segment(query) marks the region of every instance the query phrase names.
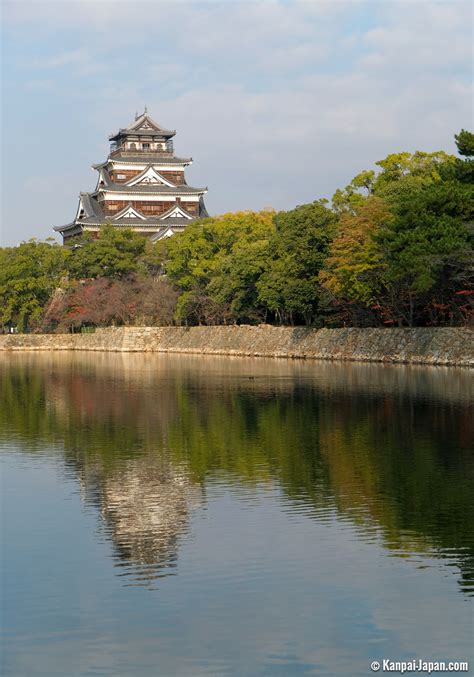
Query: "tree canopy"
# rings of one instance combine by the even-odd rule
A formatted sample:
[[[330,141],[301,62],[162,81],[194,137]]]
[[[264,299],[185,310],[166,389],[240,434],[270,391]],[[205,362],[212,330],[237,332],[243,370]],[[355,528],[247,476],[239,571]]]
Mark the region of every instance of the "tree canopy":
[[[240,212],[194,222],[180,235],[169,239],[165,272],[181,291],[177,311],[179,320],[210,324],[262,319],[264,312],[257,291],[256,284],[266,263],[268,245],[275,228],[273,220],[274,212]]]
[[[269,322],[283,324],[371,326],[462,325],[473,321],[474,134],[463,129],[455,136],[459,157],[443,152],[393,152],[369,169],[360,171],[344,188],[336,190],[330,205],[323,198],[287,211],[243,211],[194,221],[180,234],[155,244],[128,229],[104,225],[97,239],[85,236],[68,247],[35,240],[0,250],[0,281],[1,325],[23,331],[77,329],[85,325],[152,323],[212,324]]]
[[[333,212],[320,202],[299,206],[293,210],[276,214],[274,220],[276,228],[270,240],[262,274],[257,284],[258,296],[279,321],[285,323],[303,322],[309,325],[314,320],[318,311],[320,296],[318,277],[327,255],[328,247],[333,235],[336,218]]]
[[[101,228],[100,236],[96,239],[85,237],[73,247],[72,253],[69,263],[69,273],[71,277],[76,279],[99,278],[111,278],[122,279],[139,270],[139,258],[144,255],[146,242],[144,238],[128,229],[118,229],[111,225],[107,225]]]
[[[66,273],[70,252],[52,241],[43,242],[33,239],[16,247],[0,248],[0,325],[8,325],[17,326],[20,331],[25,331],[38,321],[53,291],[60,283],[61,279]]]

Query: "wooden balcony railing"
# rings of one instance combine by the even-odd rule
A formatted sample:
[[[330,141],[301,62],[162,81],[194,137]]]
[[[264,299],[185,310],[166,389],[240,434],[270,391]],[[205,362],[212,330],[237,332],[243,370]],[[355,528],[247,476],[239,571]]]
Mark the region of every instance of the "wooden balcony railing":
[[[166,149],[138,148],[133,149],[122,146],[118,146],[111,145],[110,152],[111,156],[119,153],[127,155],[151,155],[153,156],[160,155],[168,157],[173,155],[173,144],[168,144]]]

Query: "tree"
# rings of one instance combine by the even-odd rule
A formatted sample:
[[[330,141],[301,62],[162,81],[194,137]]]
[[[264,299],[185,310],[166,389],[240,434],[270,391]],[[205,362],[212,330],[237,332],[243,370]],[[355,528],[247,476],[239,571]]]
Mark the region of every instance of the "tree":
[[[333,235],[336,218],[333,212],[320,202],[314,202],[296,208],[288,212],[279,212],[274,219],[276,230],[270,241],[264,270],[257,283],[258,297],[275,316],[279,322],[292,324],[300,321],[311,324],[317,316],[320,292],[318,277],[326,256],[329,244]]]
[[[14,247],[0,249],[0,326],[8,324],[16,325],[19,331],[26,331],[34,328],[39,321],[44,307],[53,291],[60,283],[61,278],[65,275],[70,252],[56,244],[52,239],[44,242],[33,239]]]
[[[332,206],[334,211],[339,214],[350,213],[355,213],[357,209],[364,203],[366,197],[372,194],[374,189],[375,173],[373,170],[364,170],[354,177],[350,183],[343,189],[337,189],[334,194],[332,200]],[[364,189],[368,192],[365,195],[359,191]]]
[[[440,181],[429,185],[412,185],[410,190],[390,197],[388,202],[393,216],[376,238],[382,249],[386,266],[386,283],[391,295],[399,323],[414,324],[439,322],[439,313],[433,312],[438,305],[440,310],[448,311],[446,320],[450,323],[468,320],[469,309],[460,307],[459,293],[470,289],[472,285],[472,231],[466,220],[474,209],[474,194],[461,183],[453,181]]]
[[[375,163],[382,170],[377,174],[372,170],[365,170],[356,175],[345,188],[336,190],[332,199],[333,210],[338,214],[350,213],[355,214],[369,196],[376,195],[383,197],[388,192],[397,192],[404,189],[408,185],[421,183],[427,185],[440,180],[447,167],[454,167],[457,161],[455,157],[443,151],[438,151],[431,153],[416,151],[415,153],[403,152],[390,154],[384,159]]]
[[[339,219],[336,234],[330,245],[327,258],[319,277],[321,284],[331,295],[339,309],[344,308],[349,311],[346,315],[350,323],[357,325],[362,319],[361,315],[366,315],[363,310],[375,305],[379,306],[384,289],[386,265],[381,247],[375,238],[379,234],[382,227],[386,227],[392,216],[387,205],[382,199],[372,196],[359,207],[354,214],[346,213]]]
[[[177,316],[180,321],[209,324],[258,320],[263,317],[264,309],[259,304],[256,285],[266,260],[268,242],[274,230],[272,211],[257,212],[240,212],[202,220],[191,224],[183,233],[172,238],[167,244],[166,273],[182,292],[177,307]]]
[[[54,296],[46,310],[43,329],[61,331],[73,330],[86,326],[94,327],[115,325],[152,326],[172,325],[176,308],[177,292],[164,277],[154,279],[149,276],[137,279],[114,280],[107,277],[75,282],[65,291]]]
[[[142,326],[166,326],[173,325],[175,316],[178,297],[178,292],[165,277],[162,276],[155,279],[148,277],[138,279],[134,284],[136,292],[135,301],[131,319],[135,325]]]
[[[337,191],[333,199],[333,208],[340,218],[338,232],[332,245],[321,280],[344,322],[358,322],[362,315],[363,321],[405,324],[419,324],[460,323],[468,321],[472,311],[467,299],[471,298],[472,272],[469,262],[472,256],[472,229],[469,225],[474,217],[473,164],[469,159],[463,161],[442,151],[432,153],[394,153],[376,163],[381,169],[377,176],[362,171],[343,191]],[[470,157],[474,136],[463,130],[456,138],[460,151]]]
[[[460,133],[455,136],[455,140],[458,151],[460,155],[464,156],[469,158],[474,157],[474,134],[466,130],[462,129]]]
[[[69,264],[69,272],[71,277],[77,279],[85,279],[105,277],[109,278],[122,279],[140,270],[140,257],[144,255],[146,246],[146,241],[144,237],[135,233],[130,229],[120,229],[106,224],[100,231],[100,236],[96,239],[86,238],[73,249]]]
[[[165,272],[165,264],[167,249],[166,244],[166,240],[161,240],[155,243],[148,239],[146,239],[144,251],[140,256],[139,263],[139,271],[145,276],[149,276],[154,279],[159,279]]]
[[[474,184],[474,134],[463,129],[458,135],[455,135],[455,139],[459,154],[465,158],[464,160],[458,158],[456,165],[456,178],[463,183]]]
[[[426,185],[441,180],[441,176],[442,168],[446,165],[454,165],[456,161],[456,157],[443,151],[438,151],[430,153],[418,151],[412,154],[408,152],[394,153],[390,154],[383,160],[376,162],[376,165],[382,168],[374,183],[374,193],[376,194],[387,185],[401,180],[408,176],[415,177],[422,183]]]

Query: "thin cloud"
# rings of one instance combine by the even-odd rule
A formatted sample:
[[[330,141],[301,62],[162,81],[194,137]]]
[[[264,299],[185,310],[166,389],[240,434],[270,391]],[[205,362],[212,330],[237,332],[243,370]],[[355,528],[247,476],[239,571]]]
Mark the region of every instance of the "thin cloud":
[[[39,65],[46,68],[55,68],[67,66],[87,63],[90,59],[89,53],[84,49],[77,49],[63,52],[45,60],[41,63]]]
[[[108,66],[98,54],[87,48],[79,48],[77,49],[64,51],[44,59],[40,59],[35,62],[36,69],[51,70],[60,69],[74,71],[81,75],[91,75],[102,74],[108,70]]]
[[[25,89],[29,90],[38,91],[49,91],[54,88],[54,84],[53,80],[49,79],[36,79],[25,83]]]

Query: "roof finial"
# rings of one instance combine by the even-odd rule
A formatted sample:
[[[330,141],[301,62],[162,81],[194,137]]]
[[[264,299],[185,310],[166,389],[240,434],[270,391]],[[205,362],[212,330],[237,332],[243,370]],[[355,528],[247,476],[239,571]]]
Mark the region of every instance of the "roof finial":
[[[136,111],[135,116],[135,120],[137,120],[139,116],[138,111]]]
[[[145,103],[144,113],[146,114],[148,111],[147,110],[147,106]]]

